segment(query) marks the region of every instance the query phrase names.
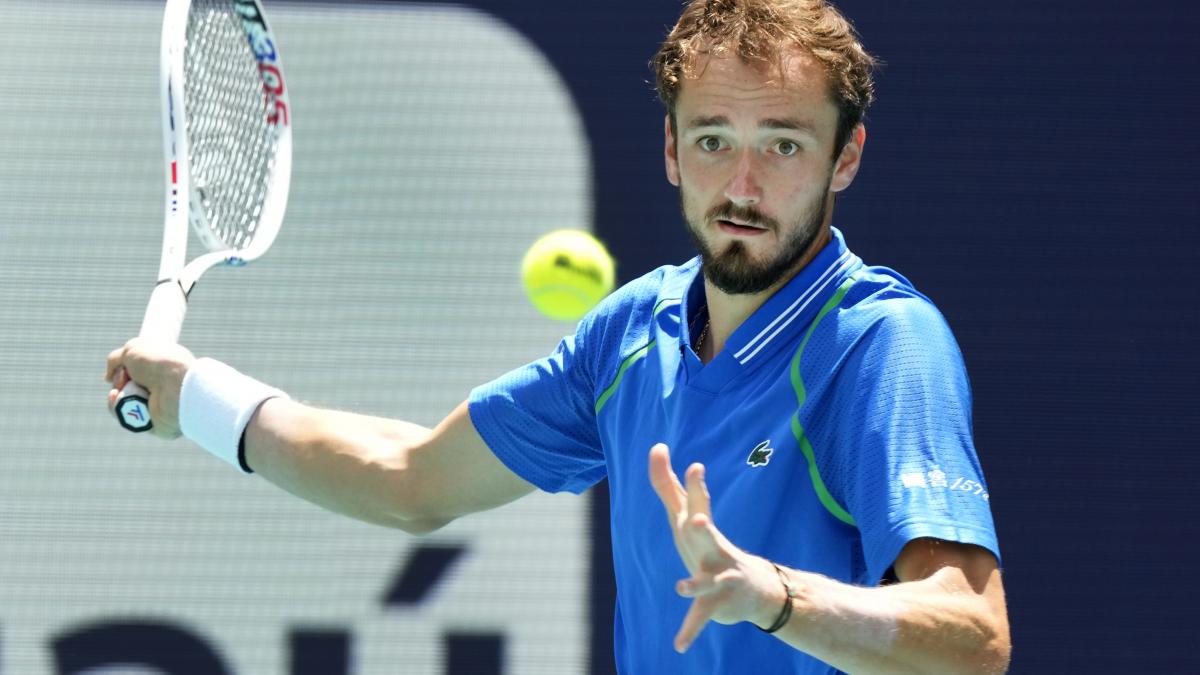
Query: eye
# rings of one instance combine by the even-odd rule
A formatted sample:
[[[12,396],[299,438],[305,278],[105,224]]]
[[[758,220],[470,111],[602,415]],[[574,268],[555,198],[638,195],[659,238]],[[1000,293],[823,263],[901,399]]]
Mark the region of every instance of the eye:
[[[794,155],[800,150],[800,146],[795,142],[788,140],[781,140],[776,145],[776,150],[778,154],[785,157]]]
[[[713,136],[704,136],[697,141],[697,145],[705,152],[715,152],[722,149],[724,145],[720,138]]]

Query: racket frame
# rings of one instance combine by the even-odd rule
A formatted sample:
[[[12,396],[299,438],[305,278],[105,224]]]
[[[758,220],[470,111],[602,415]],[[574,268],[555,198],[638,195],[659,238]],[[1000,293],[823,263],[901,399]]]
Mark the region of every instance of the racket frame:
[[[246,249],[230,248],[207,228],[203,215],[192,218],[188,128],[184,84],[187,23],[192,0],[166,0],[160,46],[160,83],[164,160],[164,226],[158,280],[147,305],[138,337],[177,344],[186,313],[188,296],[201,275],[217,265],[240,266],[258,259],[271,247],[281,226],[288,197],[292,159],[291,114],[288,93],[276,42],[259,0],[232,0],[263,78],[263,95],[268,108],[268,121],[275,125],[276,149],[267,189],[254,236]],[[143,432],[154,428],[149,409],[149,392],[131,380],[123,387],[114,407],[120,425],[131,432]],[[208,251],[186,263],[189,222]]]

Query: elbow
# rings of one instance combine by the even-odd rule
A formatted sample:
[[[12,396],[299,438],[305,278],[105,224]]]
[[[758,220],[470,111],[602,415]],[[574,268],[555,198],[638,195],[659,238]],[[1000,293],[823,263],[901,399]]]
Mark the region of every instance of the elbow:
[[[970,671],[979,675],[1000,675],[1008,672],[1011,659],[1011,642],[1006,617],[999,617],[989,623],[988,628],[980,632],[980,645],[973,660],[979,666]]]
[[[996,675],[1008,672],[1011,658],[1011,643],[1006,612],[995,613],[990,607],[980,607],[973,611],[965,611],[959,616],[963,621],[954,628],[942,633],[943,645],[948,649],[942,653],[945,659],[939,666],[919,668],[922,673],[927,670],[964,675]]]
[[[994,607],[991,616],[991,629],[987,634],[984,650],[986,661],[989,667],[985,672],[989,674],[1000,674],[1007,673],[1010,667],[1012,647],[1009,622],[1006,609],[1001,602],[999,607]]]
[[[411,535],[420,536],[435,532],[450,523],[452,519],[437,520],[425,518],[426,519],[420,519],[398,520],[390,523],[391,526],[401,530]]]
[[[959,668],[954,669],[973,675],[991,675],[1008,673],[1012,650],[1008,617],[998,570],[989,574],[989,585],[981,589],[971,584],[961,571],[947,566],[938,573],[948,584],[950,591],[958,593],[962,602],[959,627],[954,631],[959,637]]]
[[[978,666],[965,671],[974,675],[1002,675],[1008,672],[1009,668],[1011,651],[1008,645],[1000,646],[990,646],[982,652],[976,662]]]
[[[963,650],[943,661],[938,665],[924,664],[914,668],[912,672],[934,672],[953,673],[957,675],[1002,675],[1009,671],[1011,648],[1007,640],[996,640],[982,644],[975,649]]]
[[[1011,645],[1007,629],[984,648],[984,667],[981,672],[986,675],[1001,675],[1008,672],[1011,659]]]
[[[386,496],[387,512],[385,525],[401,530],[409,534],[420,536],[439,530],[455,520],[455,516],[451,514],[442,514],[438,508],[439,504],[431,492],[428,477],[424,480],[413,470],[408,460],[398,463],[391,462],[376,474],[384,478],[384,484],[379,486],[380,492]]]
[[[946,653],[944,659],[938,664],[925,663],[914,668],[914,672],[933,672],[954,673],[958,675],[1001,675],[1008,672],[1010,663],[1011,647],[1006,630],[999,632],[978,634],[978,640],[973,640],[970,646],[966,643],[961,643],[953,655]]]
[[[380,524],[418,536],[431,533],[444,527],[455,519],[449,516],[444,517],[435,513],[431,505],[422,500],[418,490],[406,487],[403,480],[395,480],[381,491],[386,495],[386,506],[379,520]]]
[[[438,530],[452,522],[455,518],[447,517],[443,518],[432,515],[429,510],[416,503],[402,488],[385,490],[386,499],[376,501],[376,505],[365,511],[371,515],[365,519],[388,528],[397,529],[409,534],[418,536],[428,534]]]

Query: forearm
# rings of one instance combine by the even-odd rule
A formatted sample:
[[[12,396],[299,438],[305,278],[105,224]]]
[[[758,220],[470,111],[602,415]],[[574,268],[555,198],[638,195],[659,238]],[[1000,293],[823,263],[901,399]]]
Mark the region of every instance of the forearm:
[[[266,401],[252,419],[245,432],[245,462],[260,476],[287,491],[329,510],[362,520],[418,534],[438,529],[452,518],[438,517],[430,506],[424,506],[420,481],[412,480],[416,450],[430,437],[431,430],[415,424],[311,407],[286,399],[278,398]]]
[[[974,591],[958,569],[945,568],[924,579],[875,588],[862,588],[841,583],[819,575],[788,569],[795,593],[793,618],[775,635],[801,650],[849,673],[1003,673],[1007,668],[1009,649],[1008,627],[985,597]]]
[[[280,392],[215,360],[197,359],[183,347],[136,338],[108,355],[106,377],[112,384],[109,394],[110,410],[131,376],[151,392],[149,405],[154,421],[154,433],[167,439],[184,435],[217,457],[238,467],[244,463],[266,480],[321,507],[362,520],[417,533],[432,531],[463,515],[497,507],[535,491],[536,487],[506,467],[475,428],[465,400],[433,429],[406,422],[314,408],[292,401]]]

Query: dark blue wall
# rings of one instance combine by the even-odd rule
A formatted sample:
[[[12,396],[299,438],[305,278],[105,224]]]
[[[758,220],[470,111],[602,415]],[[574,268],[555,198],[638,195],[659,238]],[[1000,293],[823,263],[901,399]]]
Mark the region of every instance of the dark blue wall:
[[[1200,422],[1196,394],[1200,283],[1192,261],[1200,244],[1197,71],[1200,8],[1192,2],[1051,0],[1035,3],[973,3],[926,0],[846,0],[840,5],[859,27],[869,49],[884,59],[862,172],[837,208],[836,223],[867,262],[896,267],[939,304],[954,328],[967,358],[976,396],[975,429],[1001,537],[1015,646],[1013,673],[1200,672],[1196,583],[1200,529]],[[680,8],[673,0],[611,0],[601,3],[477,0],[472,3],[520,28],[558,65],[585,116],[594,155],[597,228],[619,255],[623,279],[690,256],[673,191],[662,176],[661,117],[646,64]],[[604,513],[598,522],[594,649],[597,671],[608,670],[610,590]]]
[[[989,8],[981,3],[913,2],[846,2],[870,46],[889,62],[880,79],[879,104],[871,115],[867,162],[837,218],[863,257],[900,268],[942,307],[963,346],[975,390],[975,429],[1001,538],[1015,645],[1014,672],[1066,673],[1200,672],[1196,587],[1191,577],[1200,530],[1200,417],[1195,390],[1200,342],[1199,283],[1193,265],[1200,226],[1196,54],[1200,5],[1159,1],[1127,3],[1054,0],[1010,9]]]

